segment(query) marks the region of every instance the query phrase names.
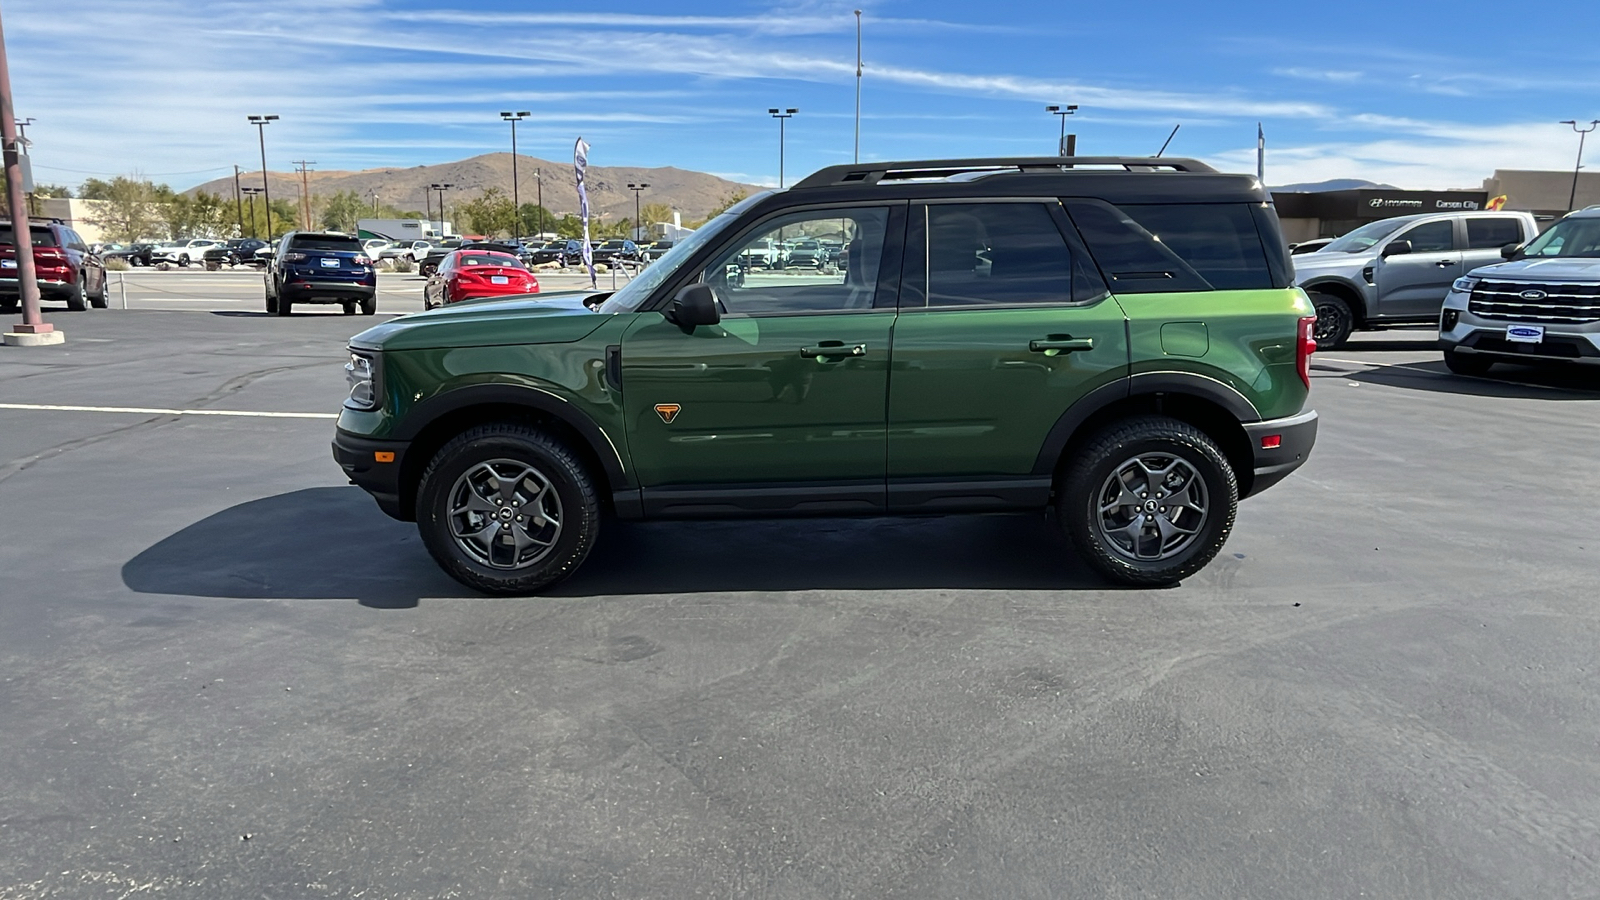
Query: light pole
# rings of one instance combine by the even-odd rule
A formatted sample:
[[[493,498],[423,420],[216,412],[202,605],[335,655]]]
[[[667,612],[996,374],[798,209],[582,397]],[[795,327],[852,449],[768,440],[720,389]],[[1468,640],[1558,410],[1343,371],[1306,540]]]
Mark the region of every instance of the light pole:
[[[1050,105],[1046,107],[1046,111],[1059,117],[1061,122],[1060,137],[1058,145],[1058,155],[1063,156],[1075,155],[1069,149],[1065,127],[1066,118],[1074,114],[1078,110],[1078,105],[1068,105],[1064,107],[1057,105]]]
[[[635,201],[636,213],[634,221],[635,237],[636,241],[642,238],[642,223],[640,220],[640,196],[643,190],[651,186],[647,183],[630,183],[626,186],[635,193]]]
[[[513,201],[516,212],[516,229],[519,233],[522,229],[523,223],[520,207],[520,199],[517,172],[517,159],[516,126],[517,122],[531,115],[530,111],[521,111],[515,112],[501,111],[500,118],[511,123],[512,151]],[[514,239],[520,235],[513,234]]]
[[[537,192],[536,204],[538,209],[538,233],[542,236],[544,232],[544,222],[543,218],[544,210],[542,204],[542,170],[536,170],[535,173]]]
[[[1575,208],[1575,198],[1577,185],[1582,162],[1584,143],[1587,134],[1600,127],[1600,120],[1592,120],[1587,128],[1579,128],[1576,120],[1563,120],[1560,124],[1569,124],[1575,132],[1580,133],[1580,143],[1577,160],[1575,165],[1571,191],[1569,198],[1569,212]]]
[[[429,185],[429,190],[438,192],[439,196],[439,236],[444,238],[445,226],[445,207],[444,192],[455,187],[453,183],[433,183]]]
[[[234,163],[234,180],[236,204],[240,238],[244,238],[243,204],[240,181],[240,167]]]
[[[64,337],[50,324],[43,321],[40,305],[41,294],[38,285],[19,152],[21,142],[18,135],[3,30],[0,30],[0,147],[7,184],[7,199],[10,211],[12,239],[16,266],[17,284],[23,320],[3,339],[4,343],[30,345],[63,343]]]
[[[250,212],[250,225],[251,237],[260,238],[256,228],[254,196],[263,193],[264,189],[259,187],[244,186],[239,190],[248,200]]]
[[[276,115],[248,115],[248,120],[258,128],[262,167],[264,204],[266,212],[266,236],[269,241],[272,235],[272,227],[270,205],[270,187],[268,183],[267,166],[264,145],[264,127],[280,117]]]
[[[775,108],[769,108],[769,115],[779,120],[780,124],[780,189],[784,188],[784,157],[785,127],[787,119],[794,116],[799,110],[795,108],[789,108],[782,110]]]

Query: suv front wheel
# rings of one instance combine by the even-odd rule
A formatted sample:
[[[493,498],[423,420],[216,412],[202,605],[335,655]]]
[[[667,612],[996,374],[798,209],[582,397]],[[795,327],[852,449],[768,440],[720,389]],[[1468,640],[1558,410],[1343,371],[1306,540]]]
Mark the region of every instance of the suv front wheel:
[[[1056,505],[1061,524],[1075,548],[1090,566],[1112,582],[1135,586],[1171,584],[1196,573],[1214,558],[1230,534],[1237,510],[1238,488],[1235,473],[1216,443],[1197,428],[1175,419],[1150,415],[1114,423],[1089,440],[1068,464]]]
[[[502,423],[474,427],[451,441],[436,453],[420,480],[417,501],[417,522],[425,547],[446,572],[466,586],[491,594],[514,595],[533,593],[570,575],[584,561],[599,534],[600,504],[593,483],[578,457],[565,445],[533,426]]]
[[[1308,297],[1313,303],[1316,315],[1313,336],[1319,350],[1335,349],[1342,346],[1349,338],[1354,330],[1354,315],[1347,301],[1330,294],[1311,292]]]

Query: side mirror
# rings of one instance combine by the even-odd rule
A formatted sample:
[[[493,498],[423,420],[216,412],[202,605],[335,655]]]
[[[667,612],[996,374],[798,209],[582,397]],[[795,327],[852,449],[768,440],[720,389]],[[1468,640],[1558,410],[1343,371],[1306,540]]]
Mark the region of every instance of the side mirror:
[[[1382,256],[1385,258],[1396,255],[1403,255],[1412,253],[1412,243],[1408,240],[1399,240],[1388,243],[1382,250]]]
[[[711,287],[703,284],[692,284],[681,289],[674,298],[667,312],[667,318],[685,329],[692,329],[698,326],[716,324],[720,322],[720,316],[715,295]]]
[[[1508,260],[1513,260],[1517,258],[1521,255],[1523,245],[1518,243],[1510,243],[1502,247],[1500,252],[1503,259]]]

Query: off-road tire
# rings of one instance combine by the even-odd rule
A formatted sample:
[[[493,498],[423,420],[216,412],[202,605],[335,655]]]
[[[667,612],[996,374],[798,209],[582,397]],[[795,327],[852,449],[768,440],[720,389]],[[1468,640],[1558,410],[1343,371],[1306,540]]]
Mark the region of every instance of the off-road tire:
[[[1481,356],[1466,355],[1450,350],[1444,350],[1443,356],[1446,367],[1453,373],[1466,376],[1483,376],[1487,374],[1494,364],[1494,360]]]
[[[599,535],[601,507],[592,477],[576,454],[563,443],[535,427],[512,423],[491,423],[473,427],[447,443],[434,456],[420,478],[416,504],[416,520],[421,538],[432,556],[445,572],[466,586],[490,595],[530,595],[570,575],[583,563]],[[498,569],[484,564],[461,549],[451,532],[449,507],[451,494],[468,471],[491,460],[513,460],[536,468],[553,487],[562,512],[561,529],[549,554],[521,569]]]
[[[1309,298],[1315,307],[1317,322],[1313,329],[1319,351],[1337,349],[1347,342],[1355,327],[1354,315],[1348,303],[1341,298],[1328,294],[1310,291]]]
[[[75,292],[66,300],[69,311],[80,312],[85,311],[89,305],[89,301],[87,289],[87,277],[80,273],[77,283]]]
[[[1066,462],[1058,484],[1056,512],[1061,526],[1081,558],[1106,579],[1127,586],[1157,586],[1176,583],[1204,568],[1224,546],[1235,521],[1239,488],[1234,470],[1214,440],[1187,422],[1163,416],[1141,416],[1111,423],[1080,446]],[[1132,461],[1150,454],[1168,455],[1187,463],[1203,482],[1208,501],[1206,513],[1192,541],[1168,558],[1137,561],[1115,550],[1101,530],[1100,494],[1113,475]]]

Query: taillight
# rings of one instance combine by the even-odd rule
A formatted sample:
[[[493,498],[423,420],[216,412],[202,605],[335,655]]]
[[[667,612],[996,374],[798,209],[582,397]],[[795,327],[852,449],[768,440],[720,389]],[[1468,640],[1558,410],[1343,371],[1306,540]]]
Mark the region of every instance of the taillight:
[[[368,266],[372,265],[372,261],[368,256],[360,255],[355,257],[353,261],[355,265],[362,266]]]
[[[1303,317],[1298,320],[1297,339],[1297,353],[1296,362],[1298,376],[1309,390],[1311,384],[1309,366],[1311,354],[1316,351],[1317,345],[1313,336],[1315,324],[1317,320],[1315,316]]]
[[[284,253],[283,259],[288,262],[303,261],[308,257],[304,252],[291,252]]]

